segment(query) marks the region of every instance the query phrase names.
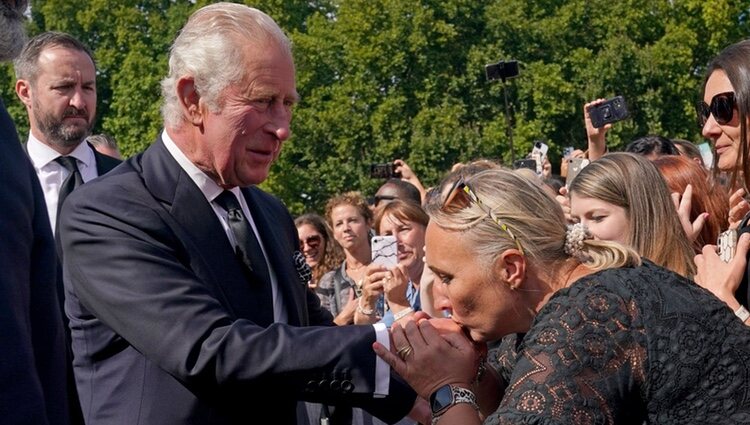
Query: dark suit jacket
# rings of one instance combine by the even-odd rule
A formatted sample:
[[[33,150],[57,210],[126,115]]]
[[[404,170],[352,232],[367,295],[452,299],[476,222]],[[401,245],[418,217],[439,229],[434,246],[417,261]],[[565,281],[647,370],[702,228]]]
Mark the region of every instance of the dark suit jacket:
[[[84,425],[84,419],[81,410],[80,401],[77,392],[72,365],[73,357],[69,324],[64,309],[64,289],[62,271],[62,265],[58,264],[58,269],[57,288],[59,299],[60,310],[66,335],[66,344],[68,352],[68,358],[67,362],[68,372],[68,389],[69,401],[70,421],[71,425]],[[123,161],[116,158],[100,153],[89,142],[89,145],[93,151],[97,170],[97,175],[102,176],[113,169]],[[62,260],[63,253],[58,240],[58,257]]]
[[[84,422],[73,374],[72,363],[73,356],[71,348],[71,340],[68,322],[64,309],[64,292],[62,270],[61,262],[58,261],[56,283],[57,289],[59,310],[61,317],[65,334],[65,344],[67,352],[67,358],[66,362],[68,382],[67,389],[69,404],[68,408],[70,415],[69,421],[71,425],[84,425]],[[89,142],[89,146],[92,150],[94,154],[97,171],[97,175],[101,176],[110,171],[123,161],[100,153]],[[56,240],[58,259],[62,258],[62,249]],[[23,148],[28,156],[28,149],[27,144],[23,144]]]
[[[72,331],[76,378],[87,424],[245,424],[260,423],[295,424],[295,400],[349,402],[367,408],[392,423],[407,413],[416,395],[393,377],[390,398],[375,400],[369,395],[374,391],[375,356],[371,348],[376,335],[371,326],[330,327],[332,318],[298,276],[292,256],[299,242],[291,216],[278,200],[256,188],[243,188],[287,308],[289,324],[258,324],[259,311],[268,308],[256,299],[256,282],[248,280],[215,213],[198,188],[167,151],[160,139],[148,149],[101,178],[80,187],[68,198],[62,212],[60,235],[64,252],[66,307]]]
[[[0,419],[5,424],[67,424],[65,349],[62,323],[58,308],[55,281],[56,269],[55,246],[50,227],[43,194],[33,167],[23,151],[14,126],[1,100],[0,102],[0,202],[0,296]]]

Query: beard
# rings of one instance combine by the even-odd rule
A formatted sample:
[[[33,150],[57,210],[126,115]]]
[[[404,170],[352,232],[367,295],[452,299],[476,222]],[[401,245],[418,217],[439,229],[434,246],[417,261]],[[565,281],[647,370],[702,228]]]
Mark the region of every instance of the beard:
[[[20,52],[26,41],[26,37],[24,25],[24,13],[27,5],[27,1],[18,1],[16,7],[10,7],[5,0],[0,0],[0,29],[0,61],[6,61],[15,58]]]
[[[49,144],[65,148],[69,148],[74,147],[81,143],[90,133],[92,129],[94,120],[88,114],[87,110],[81,110],[71,107],[67,108],[61,119],[47,112],[34,100],[34,109],[36,112],[34,116],[35,122],[41,133],[45,135]],[[84,127],[71,124],[67,124],[63,121],[67,117],[80,117],[85,119],[88,124]]]

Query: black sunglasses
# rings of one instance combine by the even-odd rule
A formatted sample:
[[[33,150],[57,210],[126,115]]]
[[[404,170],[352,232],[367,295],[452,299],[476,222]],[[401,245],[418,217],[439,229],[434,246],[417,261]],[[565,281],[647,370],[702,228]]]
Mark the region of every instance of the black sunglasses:
[[[698,122],[701,128],[704,127],[710,115],[713,115],[717,123],[721,125],[726,125],[731,121],[734,115],[734,110],[736,106],[735,100],[735,96],[733,92],[717,93],[711,100],[710,106],[702,101],[698,102],[696,109],[698,116]]]

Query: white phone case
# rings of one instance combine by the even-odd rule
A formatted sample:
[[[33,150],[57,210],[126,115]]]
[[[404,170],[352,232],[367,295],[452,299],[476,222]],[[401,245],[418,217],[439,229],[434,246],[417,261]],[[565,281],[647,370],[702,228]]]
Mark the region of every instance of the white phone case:
[[[395,236],[385,236],[377,235],[372,237],[371,252],[372,250],[372,263],[383,265],[389,268],[395,267],[398,262],[397,242]]]

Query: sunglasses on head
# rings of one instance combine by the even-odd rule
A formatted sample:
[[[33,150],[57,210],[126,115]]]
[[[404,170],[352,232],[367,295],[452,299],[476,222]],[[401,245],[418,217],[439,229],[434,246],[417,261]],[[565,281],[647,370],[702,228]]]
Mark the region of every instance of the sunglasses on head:
[[[492,220],[514,241],[519,251],[524,255],[524,251],[519,240],[515,236],[509,227],[488,207],[483,203],[466,182],[461,178],[454,183],[447,195],[440,210],[445,212],[449,212],[453,206],[457,206],[457,209],[465,209],[470,203],[476,205]]]
[[[702,101],[698,102],[696,108],[698,116],[698,121],[701,128],[704,127],[710,115],[713,115],[717,123],[721,125],[726,125],[731,121],[734,115],[734,110],[736,106],[735,101],[735,96],[733,92],[717,93],[711,100],[710,106]]]

